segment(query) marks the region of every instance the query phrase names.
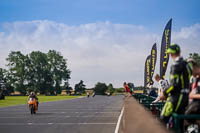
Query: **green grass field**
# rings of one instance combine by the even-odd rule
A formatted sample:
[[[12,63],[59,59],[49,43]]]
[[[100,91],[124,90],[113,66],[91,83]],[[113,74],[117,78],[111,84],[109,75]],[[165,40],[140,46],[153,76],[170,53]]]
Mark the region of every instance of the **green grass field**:
[[[7,96],[6,95],[5,100],[0,100],[0,107],[4,107],[9,106],[18,105],[27,104],[27,100],[28,96]],[[55,101],[63,100],[72,99],[80,97],[81,96],[38,96],[39,100],[40,103],[44,102]]]
[[[138,93],[143,93],[143,90],[136,90],[133,92]]]

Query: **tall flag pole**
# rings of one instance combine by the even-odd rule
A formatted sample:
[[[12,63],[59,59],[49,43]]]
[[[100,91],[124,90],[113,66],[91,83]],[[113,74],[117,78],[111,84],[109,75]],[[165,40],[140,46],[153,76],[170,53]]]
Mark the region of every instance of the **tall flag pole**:
[[[144,87],[146,88],[147,85],[150,81],[150,63],[151,55],[150,55],[146,58],[145,65],[144,78]]]
[[[153,77],[155,69],[157,57],[157,49],[156,44],[155,42],[151,50],[151,52],[150,66],[150,85],[153,85],[154,84],[153,79]]]
[[[165,72],[166,72],[169,59],[169,53],[168,55],[167,50],[171,42],[171,33],[172,19],[170,19],[167,24],[164,30],[162,38],[161,47],[160,62],[160,75],[163,79],[165,76]]]

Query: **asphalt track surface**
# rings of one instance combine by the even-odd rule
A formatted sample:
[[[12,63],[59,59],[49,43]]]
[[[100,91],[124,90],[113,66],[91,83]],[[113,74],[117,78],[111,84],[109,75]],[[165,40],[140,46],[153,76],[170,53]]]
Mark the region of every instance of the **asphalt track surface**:
[[[98,96],[87,98],[87,97],[69,100],[58,101],[54,102],[40,103],[38,112],[34,115],[31,115],[29,109],[28,111],[27,105],[14,106],[10,107],[0,108],[0,133],[114,133],[121,110],[123,106],[123,96]]]

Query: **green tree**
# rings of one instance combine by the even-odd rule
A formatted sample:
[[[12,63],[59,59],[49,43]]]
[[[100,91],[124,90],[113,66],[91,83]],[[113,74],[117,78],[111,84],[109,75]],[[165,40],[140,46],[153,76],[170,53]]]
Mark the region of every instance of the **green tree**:
[[[27,79],[26,81],[27,77],[26,76],[28,75],[27,66],[26,68],[27,64],[27,60],[28,60],[27,56],[23,55],[20,51],[14,52],[13,50],[8,56],[8,58],[6,60],[9,62],[7,66],[9,67],[10,78],[12,78],[12,80],[10,80],[15,88],[15,90],[20,92],[20,93],[24,95],[26,94],[27,86]]]
[[[33,91],[38,92],[39,90],[41,94],[46,94],[47,96],[49,92],[53,96],[54,94],[55,89],[52,87],[54,82],[53,81],[52,76],[50,70],[50,65],[48,65],[48,59],[46,54],[39,51],[34,51],[29,54],[29,66],[28,64],[29,71],[29,75],[28,79],[29,89],[28,91]]]
[[[71,94],[71,90],[73,90],[72,87],[71,88],[68,82],[65,82],[65,84],[63,88],[65,90],[66,90],[67,95],[68,94]]]
[[[113,94],[115,90],[113,87],[114,86],[110,83],[108,86],[108,88],[107,92],[111,94]]]
[[[60,53],[55,51],[56,50],[50,50],[47,54],[48,61],[49,67],[53,81],[54,83],[52,87],[53,87],[56,92],[56,94],[60,94],[62,90],[61,87],[62,82],[67,83],[69,78],[70,78],[70,71],[71,70],[67,69],[67,63],[66,59],[63,58]]]
[[[75,84],[75,94],[77,94],[77,92],[82,93],[84,93],[86,88],[85,87],[84,83],[83,85],[83,80],[82,80],[77,84]]]
[[[4,97],[5,95],[5,90],[6,92],[5,88],[6,90],[5,86],[6,84],[5,71],[4,69],[0,68],[0,100],[6,98]]]
[[[7,70],[0,68],[0,89],[4,86],[6,85],[6,81],[5,72]]]
[[[51,95],[60,94],[64,85],[68,83],[68,79],[70,79],[70,71],[67,67],[67,60],[63,58],[60,53],[55,51],[56,50],[50,50],[47,54],[39,51],[34,51],[29,54],[25,56],[20,52],[19,51],[10,53],[7,59],[9,69],[7,73],[7,77],[8,82],[7,86],[10,88],[14,87],[16,91],[18,91],[25,95],[28,92],[32,91],[39,92],[42,94],[46,94]]]
[[[10,72],[5,69],[4,69],[0,70],[0,71],[4,72],[3,73],[2,77],[3,75],[3,82],[6,92],[5,91],[6,95],[9,95],[14,92],[14,88],[13,85],[14,81],[11,74],[9,73]]]
[[[95,85],[94,90],[97,95],[105,95],[106,90],[108,89],[107,85],[105,83],[101,83],[99,82]]]
[[[192,53],[194,54],[190,53],[189,56],[191,58],[193,58],[197,63],[199,67],[200,65],[200,55],[199,57],[198,53]]]

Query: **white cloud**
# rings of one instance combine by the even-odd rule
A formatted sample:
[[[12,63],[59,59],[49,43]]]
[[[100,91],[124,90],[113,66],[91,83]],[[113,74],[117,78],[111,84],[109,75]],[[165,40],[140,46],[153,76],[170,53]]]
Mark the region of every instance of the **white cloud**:
[[[68,59],[69,69],[72,71],[70,83],[72,86],[81,80],[83,80],[88,87],[93,87],[98,81],[107,83],[113,83],[114,87],[118,87],[122,86],[123,81],[131,81],[138,85],[143,85],[144,63],[146,57],[149,53],[154,42],[160,43],[161,39],[161,35],[156,35],[158,34],[148,32],[143,26],[139,26],[126,24],[114,24],[109,21],[85,24],[77,26],[71,26],[64,24],[46,20],[42,21],[34,21],[22,22],[4,23],[2,26],[4,32],[0,32],[0,50],[1,54],[0,63],[0,67],[4,67],[6,63],[5,60],[11,50],[19,50],[26,54],[32,51],[39,50],[46,53],[48,50],[53,49],[60,51],[63,56]],[[197,52],[200,50],[200,25],[197,24],[190,27],[184,28],[177,32],[172,32],[172,42],[176,42],[181,44],[184,53]],[[157,61],[157,72],[159,64]],[[159,52],[160,46],[157,46]]]
[[[200,49],[200,24],[197,24],[193,25],[189,27],[185,27],[180,30],[180,31],[172,33],[172,40],[173,42],[177,42],[181,46],[182,52],[185,57],[188,57],[188,54],[191,52],[195,52],[199,53]]]

